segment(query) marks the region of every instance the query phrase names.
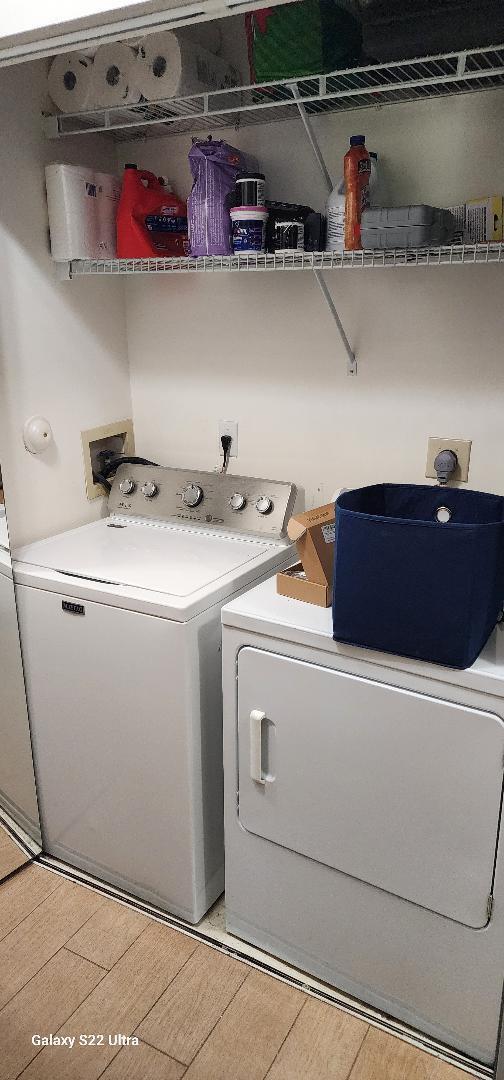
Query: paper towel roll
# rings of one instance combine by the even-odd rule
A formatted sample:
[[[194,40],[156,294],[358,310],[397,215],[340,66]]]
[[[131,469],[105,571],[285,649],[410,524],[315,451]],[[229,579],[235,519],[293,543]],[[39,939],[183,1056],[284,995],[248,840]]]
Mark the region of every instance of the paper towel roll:
[[[196,41],[204,48],[215,55],[220,54],[222,43],[222,34],[219,25],[217,21],[209,21],[200,23],[188,25],[177,30],[177,34],[182,34],[190,40]]]
[[[111,107],[137,103],[140,99],[140,91],[137,85],[136,76],[136,59],[137,53],[135,49],[121,42],[102,45],[98,48],[94,59],[92,79],[92,95],[96,104],[105,107]]]
[[[92,108],[92,80],[93,60],[90,55],[76,52],[61,54],[55,57],[50,67],[47,84],[49,95],[56,106],[64,113],[70,113]]]
[[[52,257],[57,261],[66,261],[74,259],[103,259],[114,258],[116,253],[116,215],[122,185],[115,176],[98,172],[91,168],[58,163],[46,165],[45,171]]]
[[[166,98],[186,96],[224,88],[241,84],[239,72],[225,60],[211,53],[194,40],[189,40],[185,33],[170,31],[163,31],[146,37],[140,44],[137,61],[137,71],[136,80],[143,96],[150,102]]]

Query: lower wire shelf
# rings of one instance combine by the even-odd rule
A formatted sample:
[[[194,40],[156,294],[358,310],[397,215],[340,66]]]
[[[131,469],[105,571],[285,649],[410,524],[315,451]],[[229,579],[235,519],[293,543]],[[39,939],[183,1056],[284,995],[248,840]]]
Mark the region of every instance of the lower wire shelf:
[[[248,272],[291,270],[319,270],[381,268],[504,263],[504,243],[493,242],[481,244],[469,244],[409,249],[347,251],[339,253],[293,251],[279,254],[243,254],[239,255],[169,258],[86,260],[72,261],[69,265],[69,277],[88,275],[122,275],[163,273]]]

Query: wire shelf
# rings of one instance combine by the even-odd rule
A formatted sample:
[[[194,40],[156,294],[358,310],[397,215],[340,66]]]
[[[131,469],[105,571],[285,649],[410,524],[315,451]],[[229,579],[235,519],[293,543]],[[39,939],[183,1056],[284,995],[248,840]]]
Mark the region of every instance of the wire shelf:
[[[217,272],[252,272],[290,270],[316,270],[381,268],[484,264],[504,262],[504,243],[488,243],[487,244],[443,246],[431,248],[351,251],[340,253],[317,253],[295,252],[280,254],[239,255],[174,258],[95,260],[75,261],[70,263],[70,278],[85,275],[118,275]]]
[[[45,130],[48,138],[108,131],[118,141],[191,133],[201,130],[210,131],[227,126],[241,126],[295,118],[296,114],[296,92],[310,116],[340,111],[504,87],[504,45],[462,51],[379,65],[356,67],[329,74],[211,92],[207,94],[73,114],[63,114],[45,117]]]

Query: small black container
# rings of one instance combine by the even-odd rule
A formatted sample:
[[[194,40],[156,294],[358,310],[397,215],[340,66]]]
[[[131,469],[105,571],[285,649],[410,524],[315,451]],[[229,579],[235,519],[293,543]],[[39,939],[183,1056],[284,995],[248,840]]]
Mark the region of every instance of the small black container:
[[[326,218],[321,214],[313,212],[309,214],[305,221],[304,250],[308,252],[322,251],[325,249],[326,231]]]
[[[304,224],[301,220],[296,220],[284,213],[273,212],[273,220],[270,227],[268,249],[274,253],[282,253],[299,250],[304,251]]]
[[[269,211],[269,217],[266,232],[266,250],[271,253],[283,253],[291,251],[311,251],[323,249],[323,233],[324,219],[308,206],[268,200],[266,204]]]
[[[243,172],[238,174],[236,181],[236,206],[264,207],[265,203],[265,175],[258,172],[251,172],[247,173]]]

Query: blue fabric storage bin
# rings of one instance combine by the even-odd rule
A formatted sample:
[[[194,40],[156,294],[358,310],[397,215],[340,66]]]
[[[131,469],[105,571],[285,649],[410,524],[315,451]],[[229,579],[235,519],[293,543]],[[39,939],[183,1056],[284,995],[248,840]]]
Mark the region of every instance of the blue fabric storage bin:
[[[492,494],[422,485],[381,484],[341,493],[336,502],[336,530],[333,605],[333,637],[340,642],[419,659],[456,668],[466,668],[475,661],[496,624],[504,604],[504,498]],[[436,516],[441,506],[451,513],[450,521],[441,523]]]

